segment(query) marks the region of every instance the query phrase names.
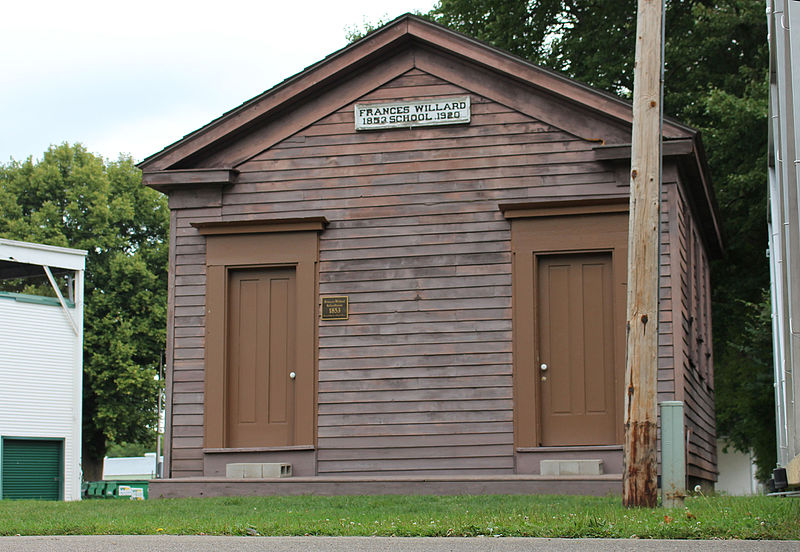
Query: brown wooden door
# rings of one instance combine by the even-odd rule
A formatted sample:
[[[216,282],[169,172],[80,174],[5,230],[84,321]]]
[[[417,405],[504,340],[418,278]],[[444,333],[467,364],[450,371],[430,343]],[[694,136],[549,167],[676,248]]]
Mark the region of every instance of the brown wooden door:
[[[295,380],[289,376],[296,371],[295,347],[296,333],[296,277],[294,268],[254,268],[229,271],[228,336],[226,382],[226,447],[286,446],[294,444],[295,402]]]
[[[534,368],[539,374],[541,436],[542,446],[598,445],[615,443],[614,357],[612,267],[610,254],[571,254],[539,257],[537,273],[537,295],[538,363]]]

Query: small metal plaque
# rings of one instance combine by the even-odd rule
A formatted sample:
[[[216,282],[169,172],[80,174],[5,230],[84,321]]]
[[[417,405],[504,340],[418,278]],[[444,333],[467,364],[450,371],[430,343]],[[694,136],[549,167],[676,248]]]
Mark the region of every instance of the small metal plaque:
[[[347,320],[349,317],[349,296],[328,296],[326,297],[322,297],[322,311],[321,320]]]
[[[465,124],[470,122],[471,112],[470,95],[461,97],[439,98],[423,100],[377,103],[355,104],[355,130],[372,130],[394,128],[405,128],[421,126]]]

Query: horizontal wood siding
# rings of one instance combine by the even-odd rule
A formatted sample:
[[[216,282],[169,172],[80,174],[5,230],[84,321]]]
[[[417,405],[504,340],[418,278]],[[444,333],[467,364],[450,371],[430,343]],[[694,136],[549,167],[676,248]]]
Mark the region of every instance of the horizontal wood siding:
[[[355,133],[351,104],[240,166],[239,183],[224,194],[223,218],[280,212],[287,216],[323,215],[331,221],[320,241],[320,295],[349,295],[351,320],[321,323],[319,333],[318,473],[323,474],[357,474],[513,473],[513,416],[511,366],[511,279],[510,228],[496,207],[500,202],[525,201],[538,196],[618,194],[613,174],[593,160],[590,144],[473,93],[471,125]],[[469,92],[415,69],[359,99],[363,101],[465,95]]]
[[[218,206],[177,208],[175,247],[175,306],[172,476],[197,476],[202,470],[205,256],[204,242],[190,222],[236,220],[269,216],[284,218],[325,216],[330,223],[320,237],[319,295],[349,295],[350,320],[319,322],[317,450],[318,474],[501,474],[514,472],[511,348],[511,271],[510,226],[498,209],[498,204],[537,199],[619,196],[614,168],[596,161],[590,143],[415,68],[358,99],[362,101],[444,97],[471,94],[473,120],[467,125],[355,132],[352,104],[341,108],[239,165],[236,183],[224,189]]]
[[[664,183],[662,197],[660,219],[660,243],[659,316],[657,393],[659,402],[675,400],[675,374],[673,332],[673,321],[674,313],[672,295],[674,281],[672,272],[671,257],[671,218],[674,210],[670,202],[670,191],[675,187],[675,183]]]
[[[197,234],[190,222],[219,220],[220,207],[176,208],[174,235],[174,302],[173,349],[171,417],[171,472],[173,477],[194,477],[203,475],[203,427],[205,305],[206,262],[205,257],[205,238]]]
[[[680,342],[682,366],[681,377],[675,382],[682,387],[682,399],[685,404],[685,421],[688,434],[687,473],[689,477],[715,481],[717,472],[716,463],[716,440],[713,377],[713,360],[711,350],[711,330],[709,264],[704,245],[699,236],[700,230],[693,220],[686,202],[681,195],[676,193],[675,207],[678,222],[676,239],[680,266],[680,288],[679,307],[676,311],[676,323],[680,324]]]

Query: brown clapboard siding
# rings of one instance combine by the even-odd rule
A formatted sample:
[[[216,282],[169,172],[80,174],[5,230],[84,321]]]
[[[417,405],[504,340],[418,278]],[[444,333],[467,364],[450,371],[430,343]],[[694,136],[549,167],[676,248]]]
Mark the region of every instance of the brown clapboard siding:
[[[474,435],[486,433],[506,433],[513,430],[512,422],[499,421],[479,422],[465,422],[456,421],[452,422],[418,423],[415,424],[403,423],[396,424],[358,425],[336,427],[320,426],[318,430],[320,437],[357,437],[404,435],[422,435],[467,434]],[[358,458],[357,452],[351,457]],[[363,446],[367,446],[367,440]]]
[[[356,379],[346,380],[330,380],[320,381],[318,387],[320,392],[374,391],[427,389],[433,386],[439,389],[449,388],[498,387],[506,386],[508,382],[506,375],[495,375],[489,376],[482,375],[478,376],[441,376],[437,378],[421,377],[395,378]]]
[[[399,413],[395,412],[379,414],[373,413],[363,413],[328,415],[321,419],[319,427],[336,427],[384,425],[389,421],[396,424],[409,424],[420,423],[431,424],[485,422],[494,422],[500,420],[511,421],[510,413],[501,414],[495,411],[473,410],[460,410],[456,411],[422,411],[406,413]]]
[[[200,449],[190,448],[176,448],[173,453],[173,460],[198,460],[198,452],[200,452]]]
[[[404,315],[402,323],[397,323],[396,329],[392,324],[397,320],[397,316],[390,312],[383,313],[351,315],[352,326],[357,328],[356,332],[362,326],[366,326],[374,331],[383,332],[386,326],[386,332],[393,330],[402,331],[407,324],[426,323],[447,323],[449,328],[451,324],[465,323],[469,324],[484,321],[499,321],[507,325],[504,321],[510,314],[510,308],[493,309],[488,307],[487,309],[473,309],[466,311],[454,309],[445,309],[429,312],[410,312]],[[336,330],[337,326],[320,326],[320,334],[334,335],[345,330]]]
[[[200,369],[183,369],[174,371],[174,382],[185,381],[203,381],[204,372],[202,368]]]
[[[463,138],[467,147],[471,145],[470,140],[488,138],[493,136],[527,134],[528,138],[516,137],[528,141],[537,141],[549,139],[544,135],[566,138],[574,138],[571,134],[509,108],[472,94],[472,119],[469,125],[463,127],[455,132],[442,132],[440,127],[418,127],[399,133],[390,129],[370,131],[370,140],[364,140],[353,132],[354,113],[351,105],[331,114],[299,133],[254,156],[250,161],[259,162],[288,155],[284,150],[336,146],[343,144],[355,144],[354,150],[342,152],[346,155],[358,154],[362,144],[387,142],[393,144],[387,148],[387,152],[396,151],[400,145],[422,138],[429,140],[435,145],[440,141],[451,144],[457,132],[459,139]],[[451,95],[463,95],[465,91],[454,88]],[[503,124],[504,128],[496,128],[498,124]]]
[[[458,171],[450,174],[428,173],[411,175],[404,173],[388,173],[379,177],[367,175],[355,175],[350,177],[321,179],[315,183],[314,190],[307,192],[310,197],[320,197],[321,190],[335,192],[335,198],[344,200],[357,196],[356,191],[372,197],[388,196],[393,186],[407,185],[411,182],[419,188],[413,190],[415,194],[426,189],[434,193],[442,189],[529,188],[533,186],[567,186],[570,191],[580,190],[580,185],[607,183],[609,195],[612,189],[619,193],[612,174],[600,170],[596,164],[576,163],[568,166],[552,167],[512,167],[505,171],[495,168]],[[251,186],[253,191],[246,193],[275,192],[271,197],[277,201],[288,197],[276,191],[277,184],[251,181],[258,177],[257,173],[239,175],[239,186]],[[290,192],[303,191],[307,184],[300,180],[280,183],[281,190]],[[244,202],[242,198],[234,196],[231,204]],[[596,190],[595,195],[601,194],[603,190]]]
[[[365,228],[353,225],[348,227],[341,225],[327,232],[321,237],[321,241],[346,238],[370,238],[404,236],[412,235],[421,236],[426,235],[455,234],[477,232],[507,232],[507,222],[490,220],[486,222],[473,222],[467,231],[461,223],[421,224],[414,224],[410,223],[374,228]],[[341,274],[347,275],[350,271],[342,271]]]
[[[512,453],[511,445],[505,444],[495,445],[486,445],[443,446],[411,448],[391,448],[387,447],[377,448],[365,448],[361,450],[361,459],[366,460],[416,458],[414,459],[429,458],[476,457],[508,456]],[[320,461],[344,460],[348,459],[346,450],[329,448],[321,451],[318,457]]]
[[[324,160],[318,161],[316,166],[302,167],[279,161],[259,162],[254,166],[245,167],[239,172],[267,172],[264,180],[268,182],[284,182],[293,180],[351,178],[361,176],[373,176],[377,171],[394,176],[405,175],[414,175],[423,171],[428,174],[449,171],[462,172],[472,169],[490,170],[494,168],[504,170],[516,167],[534,174],[553,174],[558,166],[568,162],[581,163],[599,170],[593,150],[561,151],[548,153],[512,155],[499,155],[492,157],[451,157],[446,159],[398,161],[384,166],[382,161],[374,156],[368,159],[358,160],[343,166],[332,166]]]
[[[449,289],[459,285],[465,288],[481,288],[501,286],[506,286],[510,284],[510,276],[506,274],[467,276],[451,276],[408,278],[393,278],[387,288],[392,291],[404,291],[420,289]],[[348,281],[326,282],[329,293],[335,293],[339,291],[346,292],[351,291],[361,293],[386,290],[387,285],[375,280],[350,280]]]
[[[711,327],[708,280],[708,259],[704,245],[700,239],[697,225],[692,218],[689,208],[679,189],[672,204],[676,221],[673,233],[679,254],[678,266],[681,274],[678,306],[680,325],[678,329],[680,350],[676,356],[680,361],[681,370],[676,376],[676,383],[681,389],[680,396],[685,405],[685,418],[688,435],[687,464],[688,477],[716,480],[716,436],[713,397],[713,372],[710,366],[713,359],[705,354],[710,351]]]
[[[340,123],[335,125],[315,125],[302,134],[301,138],[294,141],[286,140],[282,144],[276,144],[275,148],[290,147],[306,144],[310,146],[317,145],[328,145],[331,141],[331,137],[335,137],[336,143],[343,144],[359,144],[365,141],[358,135],[348,135],[352,130],[352,126],[345,123]],[[393,137],[391,132],[378,130],[370,132],[375,135],[369,140],[374,143],[387,142],[421,140],[451,139],[447,136],[443,137],[442,133],[437,129],[415,128],[407,138],[398,140],[396,133]],[[526,122],[506,123],[503,128],[503,135],[514,136],[525,134],[534,134],[551,132],[554,128],[539,121],[532,120]],[[466,139],[483,136],[493,136],[498,134],[498,130],[492,124],[465,127],[458,135]]]
[[[180,276],[175,278],[175,286],[190,285],[204,285],[206,280],[205,275],[201,274],[202,275],[194,275]]]
[[[515,110],[481,96],[473,93],[472,98],[472,119],[470,126],[477,127],[495,124],[499,121],[505,123],[537,123],[537,128],[557,132],[562,132],[543,122],[534,120]],[[327,115],[315,122],[313,128],[308,128],[302,133],[283,140],[284,145],[302,143],[310,136],[349,134],[353,127],[343,127],[343,125],[354,122],[354,113],[351,104]],[[393,100],[402,99],[403,95],[398,95],[399,89],[382,87],[368,95],[369,101],[386,101],[390,95]],[[450,85],[449,89],[441,88],[437,92],[425,96],[430,99],[443,98],[456,95],[460,96],[464,94],[464,89]],[[251,160],[257,160],[267,158],[270,154],[269,150],[252,156]],[[407,139],[407,135],[399,136],[395,133],[394,141],[403,141]],[[378,136],[385,136],[386,129],[375,130]],[[408,130],[414,132],[425,131],[424,126]],[[412,99],[419,96],[408,94],[404,99]],[[442,137],[439,132],[435,137]]]
[[[669,249],[671,227],[669,223],[670,217],[669,190],[675,184],[666,182],[662,185],[660,223],[659,292],[659,335],[657,353],[657,395],[658,401],[675,400],[675,391],[674,348],[671,341],[671,335],[667,330],[673,319],[673,305],[671,297],[672,278]]]
[[[430,139],[426,141],[426,146],[436,150],[439,157],[451,156],[457,153],[467,156],[478,156],[482,148],[498,148],[506,144],[509,148],[508,152],[526,152],[525,148],[538,149],[545,151],[549,148],[568,147],[574,138],[565,133],[551,131],[543,127],[536,127],[538,132],[529,132],[514,134],[505,133],[500,135],[485,134],[455,138],[446,138]],[[290,159],[301,159],[305,156],[337,156],[353,153],[361,155],[399,152],[407,156],[412,153],[413,144],[418,142],[417,138],[399,141],[389,141],[377,139],[367,142],[343,143],[335,138],[317,137],[315,140],[310,138],[294,147],[285,146],[281,148],[271,150],[269,157],[258,157],[259,161]],[[529,123],[515,123],[514,127],[518,126],[522,129],[530,129]]]
[[[511,398],[511,385],[493,388],[442,388],[430,387],[423,389],[403,389],[372,391],[365,393],[361,391],[349,391],[319,392],[320,404],[343,403],[404,401],[459,400],[502,398],[503,399]],[[180,395],[192,400],[198,397],[185,393]],[[357,358],[352,362],[357,364]]]
[[[320,331],[321,336],[358,336],[381,335],[388,336],[401,335],[437,334],[443,332],[451,333],[455,338],[461,338],[459,334],[466,333],[471,334],[479,330],[494,331],[507,329],[506,321],[489,319],[482,321],[452,321],[445,323],[403,323],[387,328],[377,327],[373,324],[352,325],[348,330],[333,326],[325,326],[324,331]]]
[[[418,474],[437,473],[433,470],[444,470],[457,473],[480,473],[479,469],[491,470],[492,474],[512,473],[513,467],[513,456],[495,457],[490,456],[477,458],[455,456],[448,458],[398,459],[358,460],[339,460],[335,462],[318,461],[320,473],[355,474],[387,474],[407,472],[412,471]]]
[[[184,327],[176,327],[174,333],[176,338],[181,337],[202,337],[204,334],[201,328],[189,326]]]
[[[455,190],[449,192],[433,186],[426,192],[424,184],[409,194],[394,194],[375,195],[374,191],[370,193],[355,194],[351,197],[337,197],[326,201],[309,199],[300,191],[292,192],[292,197],[288,198],[279,192],[266,192],[260,195],[265,199],[274,198],[284,212],[299,211],[321,211],[327,214],[345,209],[357,217],[363,213],[366,218],[380,214],[382,209],[389,212],[383,216],[407,216],[402,209],[408,207],[410,213],[416,214],[417,209],[425,206],[430,213],[431,202],[435,199],[445,207],[452,207],[455,212],[460,208],[467,212],[471,211],[478,205],[485,202],[492,194],[492,186],[482,185],[473,190]],[[227,205],[222,209],[225,215],[252,213],[262,213],[267,206],[263,202],[251,204],[245,203]],[[504,200],[518,199],[522,200],[530,198],[530,190],[523,187],[516,189],[512,186],[508,186],[509,190],[502,194]],[[597,183],[593,186],[595,194],[618,194],[617,187],[609,182],[606,189],[598,189]],[[584,192],[592,186],[586,184],[571,186],[563,186],[561,191]],[[450,183],[441,188],[456,188],[456,183]],[[423,210],[420,214],[427,214]]]
[[[491,232],[487,231],[479,232],[459,232],[443,234],[412,234],[396,236],[361,237],[343,237],[329,236],[324,241],[327,249],[332,251],[347,250],[366,250],[375,248],[379,249],[390,247],[410,247],[417,248],[428,245],[445,245],[452,246],[456,244],[471,244],[482,245],[494,242],[493,246],[498,250],[504,250],[503,246],[510,235],[507,230]],[[363,251],[352,251],[347,253],[357,258],[363,258]],[[421,255],[427,254],[423,249]]]
[[[173,459],[173,470],[185,474],[193,474],[191,475],[186,475],[186,477],[193,477],[202,475],[203,471],[203,461],[195,459],[187,460],[183,460]]]
[[[394,301],[450,299],[479,298],[497,298],[511,295],[506,286],[497,285],[493,286],[466,287],[456,290],[443,286],[430,289],[418,288],[407,290],[395,290],[383,292],[354,292],[350,295],[352,303],[365,303],[389,301]]]
[[[171,291],[174,296],[173,329],[171,358],[173,362],[172,381],[168,383],[171,390],[171,433],[166,438],[172,442],[171,459],[167,461],[169,473],[175,477],[189,477],[203,475],[202,458],[203,434],[202,420],[203,412],[205,306],[205,240],[193,230],[187,230],[190,221],[198,219],[206,220],[218,218],[220,211],[218,207],[176,209],[172,211],[175,215],[171,235],[175,237],[171,251],[171,274],[175,276]]]
[[[511,336],[510,331],[456,333],[440,331],[434,332],[411,334],[390,334],[360,335],[337,338],[335,348],[342,348],[372,347],[386,345],[416,345],[414,346],[433,344],[454,344],[466,342],[484,342],[489,343],[508,340]],[[332,348],[335,346],[328,344],[321,347]]]
[[[472,163],[476,160],[497,159],[496,163],[504,165],[517,158],[527,164],[531,162],[531,156],[536,155],[545,162],[549,161],[549,156],[556,157],[560,154],[585,151],[585,147],[581,142],[567,136],[561,136],[559,141],[530,142],[519,144],[504,144],[500,143],[492,145],[480,144],[470,147],[459,146],[455,141],[450,148],[428,150],[402,149],[396,144],[397,151],[380,151],[373,145],[374,153],[368,153],[343,155],[340,151],[327,151],[314,154],[307,151],[299,151],[293,159],[285,154],[279,158],[259,161],[257,166],[249,167],[249,170],[258,170],[268,167],[270,171],[282,171],[277,174],[286,174],[292,171],[307,169],[319,169],[353,167],[367,167],[378,164],[397,174],[407,172],[407,164],[423,162],[431,165],[431,170],[439,170],[439,164],[450,167],[453,160]],[[335,164],[328,160],[332,157],[339,159]],[[414,147],[410,141],[406,148]]]
[[[415,401],[401,401],[366,403],[355,402],[349,403],[328,403],[320,406],[319,411],[320,415],[349,414],[382,414],[392,412],[426,412],[432,410],[446,410],[453,412],[477,410],[491,411],[500,410],[498,411],[509,410],[513,406],[510,399],[477,399],[472,401],[457,400],[453,401],[439,400]]]
[[[202,404],[198,404],[190,403],[192,404],[175,405],[173,408],[173,415],[188,414],[203,414],[203,409]]]
[[[356,437],[348,436],[320,438],[318,444],[321,454],[327,450],[340,450],[344,454],[352,454],[351,449],[356,448],[362,449],[383,448],[408,449],[418,448],[426,450],[423,454],[430,454],[429,450],[433,448],[455,446],[464,446],[475,445],[475,436],[468,434],[453,433],[444,435],[382,435],[366,437]],[[513,440],[505,433],[481,433],[480,438],[481,445],[491,445],[498,444],[513,445]]]
[[[590,144],[522,113],[414,69],[359,99],[363,101],[471,94],[474,120],[467,126],[355,133],[351,103],[239,165],[237,181],[223,190],[221,207],[179,209],[176,223],[175,358],[182,362],[202,362],[205,284],[205,249],[191,222],[271,217],[325,216],[331,223],[320,237],[319,294],[350,296],[350,318],[345,325],[327,321],[319,324],[318,407],[318,473],[323,474],[422,474],[448,471],[505,473],[513,471],[513,415],[511,371],[511,287],[510,226],[497,209],[498,203],[547,197],[616,196],[621,192],[613,168],[596,161]],[[202,427],[196,407],[202,404],[202,372],[195,364],[185,370],[175,391],[176,430],[172,445],[182,452],[172,476],[195,474],[202,466],[202,444],[194,441]],[[663,330],[673,320],[671,303],[664,302],[661,313],[663,342],[660,347],[659,392],[674,395],[674,369],[669,360],[672,334]],[[663,269],[662,290],[672,288],[669,270]],[[670,266],[671,256],[662,254],[662,267]],[[663,232],[662,243],[669,246],[670,232]]]

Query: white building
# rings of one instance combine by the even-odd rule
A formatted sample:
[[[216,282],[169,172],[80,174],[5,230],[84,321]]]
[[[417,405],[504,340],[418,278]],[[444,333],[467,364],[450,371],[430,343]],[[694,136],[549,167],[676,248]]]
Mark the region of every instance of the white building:
[[[719,475],[715,485],[716,492],[734,496],[741,496],[759,494],[763,492],[763,487],[758,481],[756,475],[757,467],[753,453],[744,453],[736,450],[731,446],[726,450],[726,441],[718,438],[717,445],[717,458]]]
[[[800,354],[800,215],[800,125],[795,124],[800,114],[800,3],[796,0],[767,0],[767,8],[770,57],[769,213],[771,286],[773,321],[778,458],[778,465],[787,468],[789,485],[800,485]]]
[[[146,453],[141,457],[127,457],[113,458],[105,457],[103,471],[103,480],[107,481],[118,480],[148,480],[156,478],[157,474],[157,468],[156,453]],[[163,456],[158,460],[163,462]]]
[[[81,465],[82,356],[84,267],[86,251],[0,239],[0,291],[0,312],[0,498],[38,498],[72,500],[80,500]]]

